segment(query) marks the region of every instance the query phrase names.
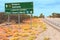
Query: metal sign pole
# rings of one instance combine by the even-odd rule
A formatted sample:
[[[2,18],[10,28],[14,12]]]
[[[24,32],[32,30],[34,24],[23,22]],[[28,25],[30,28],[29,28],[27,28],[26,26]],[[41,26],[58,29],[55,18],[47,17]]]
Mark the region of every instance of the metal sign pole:
[[[30,14],[30,23],[32,29],[32,14]]]
[[[20,14],[18,14],[18,23],[19,25],[18,26],[20,27]]]
[[[10,18],[8,13],[8,15],[8,27],[9,25]]]

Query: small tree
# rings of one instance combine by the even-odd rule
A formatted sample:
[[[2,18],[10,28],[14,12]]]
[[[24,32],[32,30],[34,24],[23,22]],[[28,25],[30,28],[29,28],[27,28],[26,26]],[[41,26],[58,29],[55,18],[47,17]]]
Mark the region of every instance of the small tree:
[[[33,16],[34,18],[38,18],[38,16]]]
[[[44,18],[44,16],[42,12],[39,17],[40,18]]]

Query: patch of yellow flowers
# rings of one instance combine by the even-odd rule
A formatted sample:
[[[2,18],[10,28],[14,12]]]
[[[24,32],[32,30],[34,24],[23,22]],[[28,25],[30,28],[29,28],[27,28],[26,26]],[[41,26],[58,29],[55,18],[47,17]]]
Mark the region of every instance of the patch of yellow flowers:
[[[41,32],[41,31],[45,31],[46,30],[46,26],[44,22],[39,22],[39,24],[37,20],[37,22],[35,21],[32,22],[32,27],[30,27],[30,24],[25,24],[18,26],[16,23],[14,26],[13,25],[11,30],[10,28],[6,29],[6,30],[9,35],[7,36],[9,36],[8,39],[11,40],[35,40],[37,37]],[[20,29],[19,30],[19,28],[20,28]]]

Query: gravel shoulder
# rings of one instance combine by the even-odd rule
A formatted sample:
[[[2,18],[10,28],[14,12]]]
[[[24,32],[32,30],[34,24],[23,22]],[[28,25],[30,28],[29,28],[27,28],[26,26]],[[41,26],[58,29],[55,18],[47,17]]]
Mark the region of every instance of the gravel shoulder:
[[[46,37],[50,38],[50,40],[60,40],[60,32],[52,27],[50,25],[46,24],[47,30],[42,33],[38,36],[36,40],[44,40],[45,36]]]

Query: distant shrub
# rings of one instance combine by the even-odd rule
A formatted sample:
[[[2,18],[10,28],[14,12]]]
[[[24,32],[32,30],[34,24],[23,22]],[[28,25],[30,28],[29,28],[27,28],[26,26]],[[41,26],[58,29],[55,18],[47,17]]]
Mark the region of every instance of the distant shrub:
[[[7,21],[8,17],[9,16],[4,14],[6,13],[0,13],[0,24]],[[8,15],[10,16],[10,23],[12,20],[15,21],[17,24],[18,22],[18,14],[12,14]],[[30,15],[24,14],[20,14],[20,22],[21,22],[26,19],[29,19],[30,17]]]

